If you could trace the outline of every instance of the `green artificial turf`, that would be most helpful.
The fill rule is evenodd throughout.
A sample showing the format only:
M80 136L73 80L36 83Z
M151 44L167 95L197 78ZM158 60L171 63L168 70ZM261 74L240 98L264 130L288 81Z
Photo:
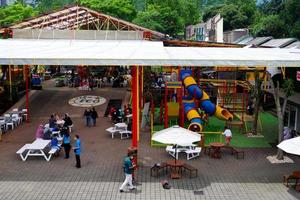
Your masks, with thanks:
M236 147L245 148L258 148L271 147L271 143L275 143L277 137L278 129L278 125L277 118L270 114L266 112L260 112L259 116L261 123L261 129L262 127L261 133L264 137L259 138L257 137L249 137L239 132L237 127L232 128L233 137L231 141L231 145ZM209 122L205 127L204 132L222 132L225 126L225 122L214 117L210 117ZM224 137L217 134L205 134L205 145L209 145L209 143L214 142L224 142ZM164 126L157 124L153 126L154 132L164 129ZM152 146L166 146L153 141L152 141ZM184 126L187 128L189 124L187 121ZM172 120L172 125L174 125L174 120ZM250 123L247 125L250 127Z

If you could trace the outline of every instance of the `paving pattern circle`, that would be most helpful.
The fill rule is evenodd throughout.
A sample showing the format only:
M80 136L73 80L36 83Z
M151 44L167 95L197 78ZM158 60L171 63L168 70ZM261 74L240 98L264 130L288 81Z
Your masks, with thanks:
M100 96L86 95L85 96L81 96L73 98L69 100L69 104L73 106L80 107L92 107L99 106L105 103L106 101L106 99Z

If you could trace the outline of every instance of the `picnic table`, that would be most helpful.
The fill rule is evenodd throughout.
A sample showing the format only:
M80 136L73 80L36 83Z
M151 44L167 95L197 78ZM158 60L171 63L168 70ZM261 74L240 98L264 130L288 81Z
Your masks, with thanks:
M181 178L181 174L183 166L184 166L184 162L179 160L173 161L175 160L172 160L167 162L167 166L169 166L171 170L171 178L173 179L177 179Z
M217 142L213 142L215 143L210 143L210 148L211 148L213 152L212 151L211 155L213 158L217 158L220 159L221 157L221 147L222 149L225 145L223 143Z
M54 153L56 153L57 149L52 149L48 152L49 156L46 155L45 150L50 144L51 142L51 140L36 139L33 143L29 144L25 144L22 148L17 151L16 153L19 154L22 160L22 161L26 161L29 156L39 156L44 157L46 161L50 161L51 158Z
M198 156L200 156L201 149L200 147L196 147L196 145L192 144L188 146L180 146L176 149L172 146L168 146L166 147L166 151L172 156L177 159L178 159L178 157L179 153L183 152L187 154L187 160L193 159L194 158Z
M122 122L123 123L116 123L115 126L116 129L122 129L127 130L127 124Z
M114 135L117 133L119 133L121 137L121 139L126 139L130 137L131 137L132 132L128 130L127 129L127 124L125 123L118 123L114 125L114 127L107 128L106 131L110 133L112 138L114 138Z

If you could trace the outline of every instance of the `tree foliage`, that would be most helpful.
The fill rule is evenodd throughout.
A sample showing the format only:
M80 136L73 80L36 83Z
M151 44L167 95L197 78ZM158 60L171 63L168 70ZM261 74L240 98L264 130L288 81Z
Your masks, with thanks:
M74 4L76 0L36 0L37 7L36 10L40 13L51 12L49 11L57 10L61 8L66 5L73 4Z
M300 0L162 0L69 0L35 0L37 7L33 8L24 4L24 0L17 0L16 4L4 8L0 8L0 26L7 26L11 24L40 13L49 12L59 9L68 4L78 4L86 6L97 11L136 23L142 26L174 36L182 35L186 26L204 21L220 13L224 20L224 31L241 28L249 28L255 36L272 36L276 38L285 37L300 37Z
M286 24L285 26L284 20L281 19L279 15L260 15L260 19L259 17L257 21L253 26L252 29L252 33L257 36L272 36L276 38L279 38L287 35Z
M223 4L219 4L215 6L211 7L208 7L204 12L203 17L203 21L207 21L210 17L211 18L217 14L220 13L221 15L224 19L224 30L231 30L241 28L248 28L255 21L255 17L257 12L256 4L255 0L228 0Z
M78 2L82 5L86 6L97 11L110 15L126 20L131 21L136 17L137 12L135 7L132 1L130 0L100 0L102 1L96 0L78 0Z
M154 29L173 36L183 33L186 26L192 24L198 23L200 20L200 5L197 1L191 0L163 0L165 1L157 0L148 0L146 6L146 10L138 12L137 18L133 21L140 25L148 28L155 27L159 27L159 29ZM146 16L150 16L150 18L146 20ZM158 17L155 13L160 13ZM150 22L154 22L153 26Z
M2 8L0 8L0 27L5 27L17 22L21 21L27 18L29 18L33 16L37 13L32 7L24 5L20 3L18 3Z
M152 4L150 4L149 6L148 4L146 11L139 12L136 18L133 22L144 27L162 32L167 33L171 35L176 35L178 30L179 30L184 27L180 18L176 11L171 9L170 7L163 7Z
M258 36L263 36L270 35L274 37L295 37L300 38L300 0L272 0L270 1L265 1L259 6L260 14L260 19L259 17L254 25L253 23L253 33Z

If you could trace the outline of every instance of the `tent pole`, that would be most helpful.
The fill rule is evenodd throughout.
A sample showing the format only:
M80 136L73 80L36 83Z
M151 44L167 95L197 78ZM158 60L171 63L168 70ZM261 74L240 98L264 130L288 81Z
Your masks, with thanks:
M168 116L168 90L167 83L165 83L165 105L164 112L165 110L164 115L164 128L168 128L168 119L169 121Z
M28 123L30 122L30 118L28 117L30 117L29 112L29 66L25 66L25 72L26 76L25 74L26 84L26 101L27 117L26 122Z
M10 97L11 102L12 100L12 76L11 69L11 65L9 65L9 83Z
M139 90L139 71L136 65L131 67L132 79L132 116L133 114L132 121L132 145L133 147L137 147L138 146L139 130Z

